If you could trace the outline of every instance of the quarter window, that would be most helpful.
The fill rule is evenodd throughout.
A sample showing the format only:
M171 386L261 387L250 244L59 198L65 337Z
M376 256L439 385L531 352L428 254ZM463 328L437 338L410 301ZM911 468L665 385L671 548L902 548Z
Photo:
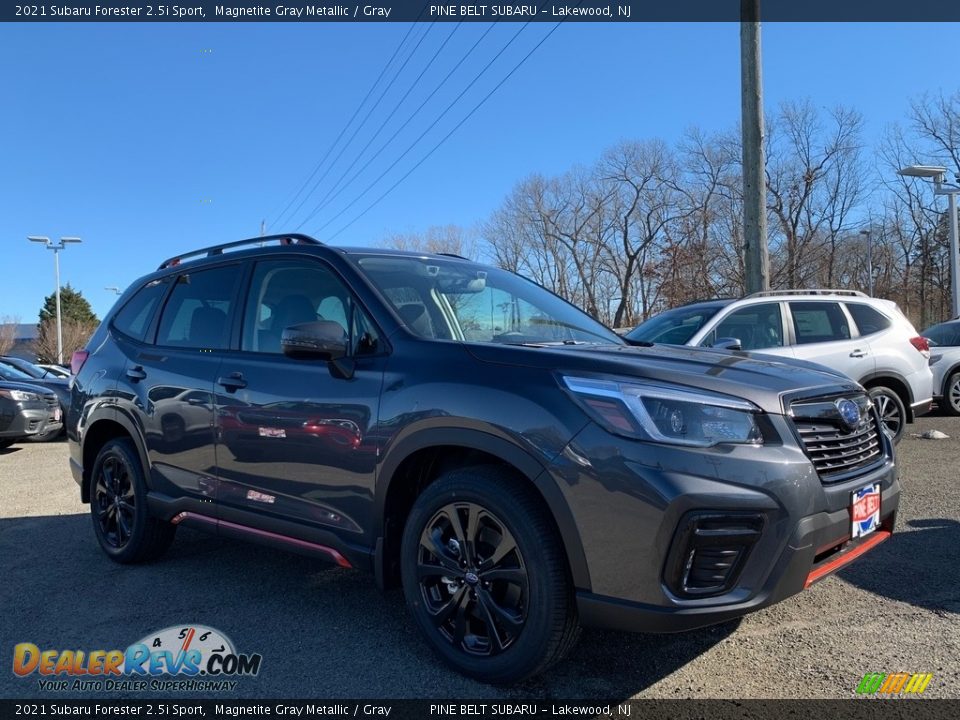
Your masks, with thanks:
M154 280L138 290L128 302L118 311L113 321L113 327L124 334L134 339L143 341L156 311L169 286L167 280Z
M870 306L860 303L847 303L846 305L856 325L861 336L869 335L875 333L885 330L891 326L891 320Z

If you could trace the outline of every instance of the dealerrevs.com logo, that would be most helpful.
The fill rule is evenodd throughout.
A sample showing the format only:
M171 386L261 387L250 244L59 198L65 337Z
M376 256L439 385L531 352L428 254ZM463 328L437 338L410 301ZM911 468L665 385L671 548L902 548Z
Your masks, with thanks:
M262 661L262 655L238 653L229 637L214 629L199 625L170 626L147 636L123 650L75 650L43 649L28 641L14 646L13 673L21 677L38 676L39 690L56 691L217 691L233 691L239 682L234 678L258 675Z

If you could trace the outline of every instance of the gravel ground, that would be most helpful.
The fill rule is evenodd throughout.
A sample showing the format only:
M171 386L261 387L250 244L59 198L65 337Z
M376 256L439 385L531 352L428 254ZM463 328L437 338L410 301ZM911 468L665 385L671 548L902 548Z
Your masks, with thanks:
M258 677L241 680L235 697L591 699L670 698L848 698L865 672L930 672L935 675L924 696L960 698L960 476L960 418L930 416L910 427L911 433L936 428L951 436L938 442L907 437L900 446L899 459L904 489L897 534L863 559L805 592L735 623L673 636L586 632L568 659L543 677L507 690L477 684L445 669L418 638L398 591L380 595L370 578L358 572L322 566L312 560L181 529L173 549L156 564L120 567L106 559L96 545L88 515L67 467L66 444L21 444L0 452L0 485L5 493L0 509L0 660L8 669L14 643L30 641L45 649L121 649L150 632L174 625L196 622L218 628L234 640L240 652L261 652L264 664ZM0 698L58 697L39 690L36 678L24 679L0 670Z

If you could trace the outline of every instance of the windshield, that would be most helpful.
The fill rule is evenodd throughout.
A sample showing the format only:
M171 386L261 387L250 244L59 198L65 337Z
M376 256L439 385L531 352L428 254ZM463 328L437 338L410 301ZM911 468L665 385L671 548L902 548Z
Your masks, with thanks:
M657 343L684 345L724 306L720 305L698 305L678 308L664 312L649 319L636 327L625 336L630 340Z
M4 363L0 365L0 378L8 380L26 380L28 381L36 379L30 375L8 364Z
M26 361L16 361L4 358L6 359L0 360L4 366L12 368L32 378L42 378L47 374L45 370L37 367Z
M382 293L409 329L422 337L473 342L517 344L569 343L624 343L619 336L578 309L534 283L519 276L496 268L434 258L384 255L360 255L352 258L359 268Z

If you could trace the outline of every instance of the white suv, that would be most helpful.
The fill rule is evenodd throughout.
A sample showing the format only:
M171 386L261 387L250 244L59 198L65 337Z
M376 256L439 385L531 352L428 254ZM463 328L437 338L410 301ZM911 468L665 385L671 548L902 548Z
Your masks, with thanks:
M905 424L928 411L931 405L933 382L928 362L929 345L892 301L871 298L859 292L839 290L760 291L739 300L725 299L692 303L656 315L627 333L626 339L633 342L648 342L754 351L813 361L845 374L869 389L889 436L897 443L902 436Z

